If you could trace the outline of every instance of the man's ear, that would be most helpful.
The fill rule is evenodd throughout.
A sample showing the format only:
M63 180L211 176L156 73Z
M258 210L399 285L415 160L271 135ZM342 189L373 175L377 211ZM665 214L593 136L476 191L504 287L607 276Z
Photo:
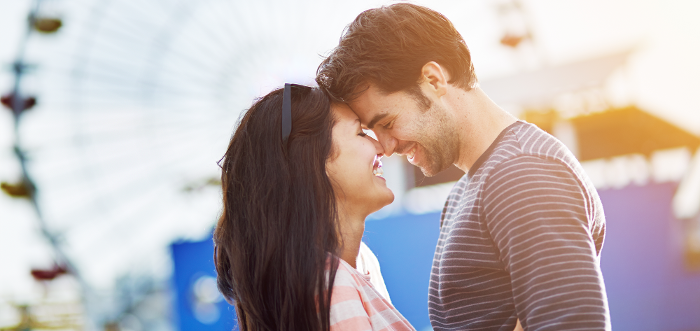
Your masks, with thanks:
M422 81L427 84L428 89L434 93L438 97L445 95L447 91L447 86L449 79L449 74L439 63L432 61L425 64L422 68Z

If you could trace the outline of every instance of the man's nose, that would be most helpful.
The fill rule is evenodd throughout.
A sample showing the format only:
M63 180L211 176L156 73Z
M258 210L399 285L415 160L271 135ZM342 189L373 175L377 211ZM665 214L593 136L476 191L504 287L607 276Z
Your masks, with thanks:
M375 151L378 156L381 157L386 155L383 147L377 140L373 139L371 139L372 142L375 148Z
M391 135L384 132L375 132L375 136L376 135L379 142L382 146L384 151L384 155L389 156L393 155L398 144L398 141L392 136Z

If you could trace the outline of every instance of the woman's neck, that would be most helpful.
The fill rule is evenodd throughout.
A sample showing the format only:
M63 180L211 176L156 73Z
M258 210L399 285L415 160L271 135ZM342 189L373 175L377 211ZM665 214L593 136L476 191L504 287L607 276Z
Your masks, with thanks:
M356 259L359 253L360 246L365 227L366 214L348 212L354 208L345 208L342 207L338 209L339 213L339 226L341 241L341 248L340 257L354 268L356 268Z

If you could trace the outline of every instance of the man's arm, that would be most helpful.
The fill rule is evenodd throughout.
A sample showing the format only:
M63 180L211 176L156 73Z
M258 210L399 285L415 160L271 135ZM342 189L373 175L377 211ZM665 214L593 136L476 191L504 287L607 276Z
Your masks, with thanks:
M510 272L515 306L524 330L610 330L610 321L606 295L594 241L589 230L589 222L582 187L566 167L556 162L530 156L520 156L503 163L493 170L485 185L483 194L484 208L483 215L506 268Z

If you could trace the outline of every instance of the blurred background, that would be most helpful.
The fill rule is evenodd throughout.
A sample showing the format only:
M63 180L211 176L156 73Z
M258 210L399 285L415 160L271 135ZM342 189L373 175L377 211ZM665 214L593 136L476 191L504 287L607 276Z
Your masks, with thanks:
M288 82L312 84L320 58L335 46L345 25L363 10L393 2L389 1L263 0L259 1L215 0L0 0L0 183L0 330L229 330L235 327L234 311L216 291L211 232L221 208L218 165L239 116L255 99ZM438 1L413 1L444 13L462 34L470 48L482 88L504 109L560 138L580 160L602 196L609 230L601 260L615 330L700 330L700 110L700 2L689 0L484 0ZM463 175L456 167L428 179L397 155L384 160L385 175L397 201L369 217L364 240L378 256L393 303L420 331L431 330L427 313L427 288L433 252L439 231L439 213L452 184Z

